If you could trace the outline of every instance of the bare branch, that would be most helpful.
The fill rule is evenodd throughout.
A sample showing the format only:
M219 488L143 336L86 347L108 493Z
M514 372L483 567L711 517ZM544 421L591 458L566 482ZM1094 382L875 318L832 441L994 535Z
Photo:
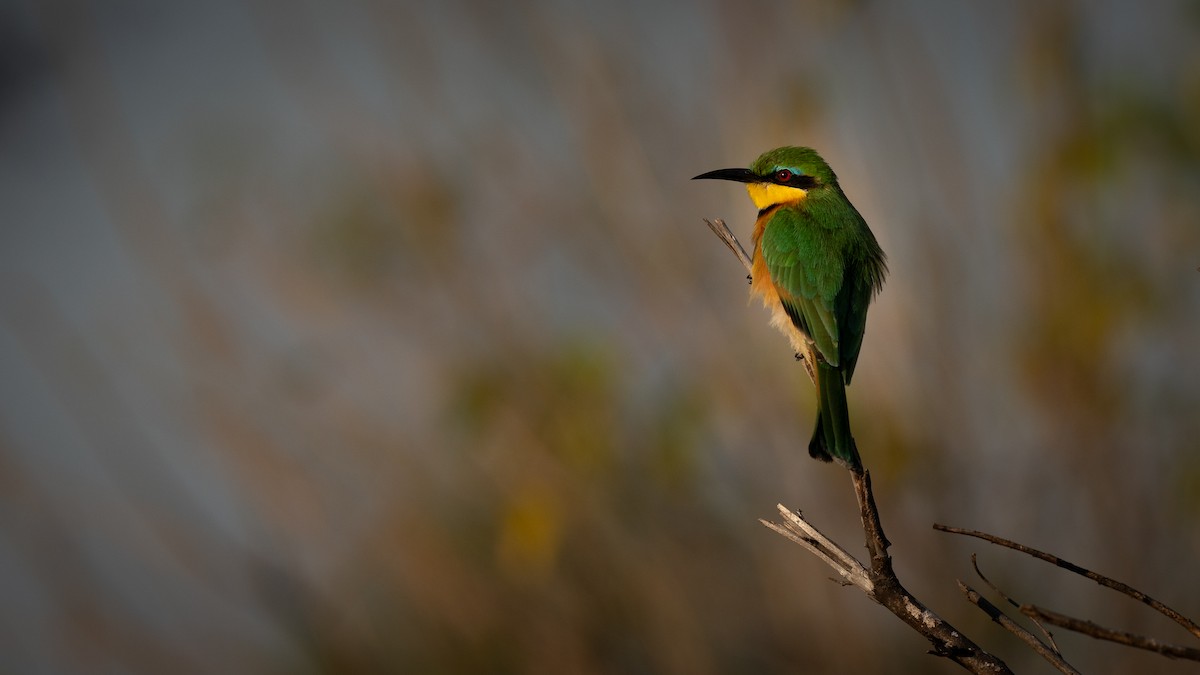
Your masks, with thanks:
M1173 609L1142 592L1123 583L1074 564L1051 554L993 535L979 531L934 524L935 530L979 538L992 543L1024 553L1090 579L1101 585L1122 593L1151 607L1180 624L1195 636L1200 638L1200 625Z
M1098 639L1111 641L1128 646L1155 652L1171 658L1179 658L1200 661L1200 649L1181 646L1162 642L1158 640L1127 632L1107 628L1086 620L1078 619L1033 605L1022 605L1020 609L1027 616Z
M1006 664L999 658L985 651L959 631L925 606L902 585L894 572L887 549L890 545L884 534L875 502L868 471L850 471L859 503L871 564L869 569L837 544L823 535L800 514L778 506L786 524L778 524L762 521L764 525L803 546L831 567L848 582L859 588L872 600L886 608L932 643L931 653L949 658L974 673L1012 673Z
M1005 601L1015 608L1021 611L1022 605L1014 600L985 576L978 566L976 554L972 553L971 558L972 565L978 577L985 583L998 595ZM1038 628L1046 638L1048 645L1057 654L1061 657L1061 652L1054 640L1052 633L1048 630L1034 617L1030 617Z
M976 605L994 621L1024 642L1061 672L1071 674L1078 675L1079 671L1066 662L1057 651L1044 643L1009 617L1005 613L982 596L976 591L959 580L957 582L960 589L971 603Z

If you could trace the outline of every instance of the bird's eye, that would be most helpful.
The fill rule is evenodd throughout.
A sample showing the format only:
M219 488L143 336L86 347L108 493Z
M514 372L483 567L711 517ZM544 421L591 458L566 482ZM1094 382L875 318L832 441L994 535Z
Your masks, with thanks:
M791 179L793 175L791 171L787 169L780 169L775 174L775 178L776 182L781 183L787 183Z

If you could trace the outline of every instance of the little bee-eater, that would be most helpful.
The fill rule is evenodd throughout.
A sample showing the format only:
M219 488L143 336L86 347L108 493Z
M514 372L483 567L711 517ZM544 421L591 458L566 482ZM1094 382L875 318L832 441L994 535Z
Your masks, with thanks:
M832 170L816 151L806 147L782 147L762 154L749 168L720 169L694 177L744 182L758 213L753 233L751 290L773 314L771 322L788 336L799 358L803 358L817 389L818 414L808 452L813 457L827 462L835 458L854 470L861 470L861 462L851 433L845 388L850 383L862 344L868 307L873 295L881 289L886 271L885 256L867 224L842 191Z

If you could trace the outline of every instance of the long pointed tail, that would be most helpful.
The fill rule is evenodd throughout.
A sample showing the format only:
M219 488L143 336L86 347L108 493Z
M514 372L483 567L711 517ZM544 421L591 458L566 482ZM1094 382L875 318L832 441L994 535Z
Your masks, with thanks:
M840 370L818 359L817 370L818 415L813 435L809 445L809 452L812 457L825 461L837 460L852 470L861 470L861 461L850 428L848 409L844 381Z

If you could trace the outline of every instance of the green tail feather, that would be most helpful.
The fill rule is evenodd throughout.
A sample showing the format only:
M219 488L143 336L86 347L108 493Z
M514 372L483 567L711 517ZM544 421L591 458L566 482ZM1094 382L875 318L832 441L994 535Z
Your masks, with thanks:
M809 452L812 457L824 461L831 461L836 458L841 463L852 469L861 469L861 461L850 430L849 416L844 381L840 370L818 359L817 370L818 414L814 432L809 445Z

